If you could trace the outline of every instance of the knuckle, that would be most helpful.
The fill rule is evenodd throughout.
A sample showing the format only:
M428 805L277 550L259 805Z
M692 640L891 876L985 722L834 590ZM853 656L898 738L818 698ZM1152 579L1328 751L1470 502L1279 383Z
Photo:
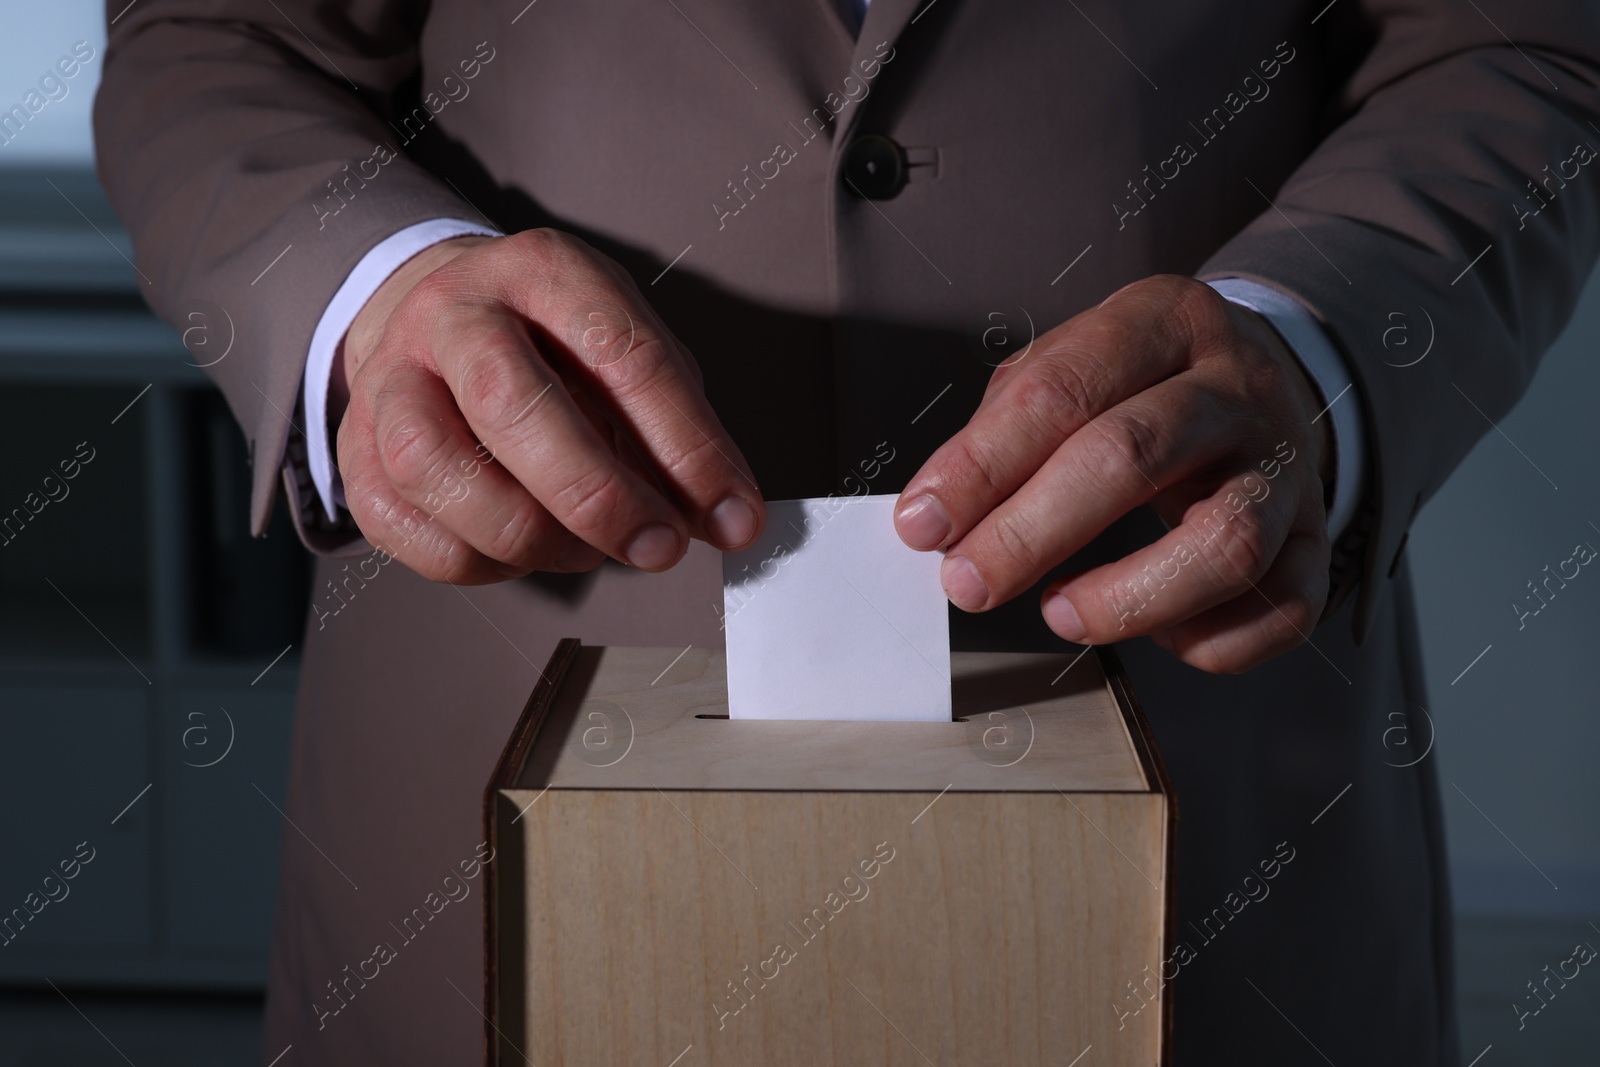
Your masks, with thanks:
M445 532L432 522L432 517L422 510L384 498L381 493L364 494L358 524L371 542L392 558L398 559L414 572L431 581L460 583L471 579L476 553L463 542Z
M388 541L391 533L395 532L396 524L390 520L393 492L387 489L387 477L377 471L346 464L343 479L347 510L362 530L375 545L381 540Z
M1206 284L1185 278L1171 277L1165 294L1169 311L1176 324L1195 339L1215 338L1229 332L1231 327L1230 306L1226 298Z
M436 270L424 276L412 285L403 298L403 304L408 311L435 312L452 303L456 295L456 284L450 275L444 271Z
M475 581L477 553L464 543L451 538L447 543L439 545L434 552L421 554L416 563L408 564L425 578L438 583L465 584Z
M998 500L1009 494L1004 491L1002 478L1000 472L1004 462L1004 458L997 443L978 439L973 435L964 433L954 440L958 442L951 460L956 477L952 480L957 484L966 483L969 479L977 482L975 498L985 500Z
M1037 540L1026 526L1013 518L1007 518L993 523L978 547L976 562L988 584L1008 587L1021 576L1030 574L1038 559Z
M463 365L453 391L464 412L475 422L480 422L490 434L508 431L519 415L528 408L537 392L528 392L533 387L542 388L531 375L522 373L520 349L508 338L497 338L480 345L477 354Z
M699 488L720 489L731 483L736 477L724 450L709 436L703 433L694 433L691 437L685 437L680 447L667 455L658 457L661 469L672 482L694 490Z
M393 547L396 543L394 525L384 521L381 507L376 494L366 487L347 481L345 485L347 507L358 528L373 545L380 548ZM391 551L390 556L398 555Z
M1035 372L1015 385L1015 405L1020 414L1038 427L1062 432L1069 423L1088 420L1097 398L1083 367L1073 353L1060 349L1047 353Z
M627 489L620 471L607 467L596 467L580 474L555 493L548 506L559 518L565 528L587 542L617 540L609 536L619 515L627 513L626 503Z
M1163 436L1149 420L1134 412L1120 410L1096 421L1097 434L1091 441L1091 446L1098 445L1101 452L1096 468L1110 481L1125 480L1116 474L1130 464L1134 471L1146 477L1153 477L1161 469L1164 457Z
M670 372L674 362L672 350L663 338L640 325L631 330L629 336L608 338L604 349L586 343L584 348L586 359L594 352L593 360L601 369L603 381L617 398L628 398L650 388Z
M329 458L338 465L348 496L355 485L368 483L381 471L382 463L378 452L373 424L365 411L357 412L357 400L352 396L351 406L334 435L334 456Z
M523 564L550 550L550 525L543 510L530 498L525 498L512 504L502 520L497 523L493 535L484 546L485 554L503 563Z
M1146 620L1141 617L1154 592L1133 579L1125 579L1082 590L1086 608L1085 619L1102 619L1115 640L1145 632Z
M1247 511L1242 511L1223 522L1211 546L1207 559L1213 573L1226 588L1234 588L1255 582L1266 569L1267 541L1266 532L1258 520Z
M572 240L560 231L546 227L540 227L521 231L508 237L508 249L520 255L526 255L541 263L563 256L571 250Z
M394 486L404 491L430 487L438 480L438 471L447 464L449 446L446 432L439 423L419 414L406 413L397 417L381 429L379 435L379 454L385 472Z

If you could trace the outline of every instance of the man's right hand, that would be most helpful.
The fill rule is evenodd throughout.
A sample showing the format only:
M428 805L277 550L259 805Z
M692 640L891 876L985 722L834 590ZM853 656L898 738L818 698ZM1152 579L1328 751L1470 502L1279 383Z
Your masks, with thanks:
M666 570L683 557L691 536L728 550L751 542L763 526L764 507L751 470L705 399L699 369L618 265L573 237L547 229L498 238L460 237L428 248L403 265L366 303L345 338L329 401L347 506L368 540L428 579L458 583L492 582L532 572L592 570L608 555L646 571Z

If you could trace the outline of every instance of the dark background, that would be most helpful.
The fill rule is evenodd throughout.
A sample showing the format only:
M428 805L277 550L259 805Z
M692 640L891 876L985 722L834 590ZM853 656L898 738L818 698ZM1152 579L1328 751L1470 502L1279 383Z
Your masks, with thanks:
M0 917L8 914L85 841L95 857L0 953L0 1064L238 1064L254 1062L280 836L290 722L308 583L304 554L282 524L261 542L246 535L248 461L240 435L196 364L222 355L229 328L221 315L195 321L187 342L144 311L128 244L93 180L88 114L104 51L101 6L88 0L0 1L0 110L9 109L76 40L92 43L96 58L0 152L0 520L35 492L58 495L20 528L0 526ZM1600 936L1600 579L1587 568L1521 629L1512 606L1582 541L1600 547L1600 280L1592 279L1581 308L1518 408L1487 436L1417 522L1408 545L1421 613L1431 724L1389 737L1392 761L1438 760L1456 900L1464 1052L1485 1066L1581 1061L1600 1046L1600 975L1585 970L1519 1032L1513 1003L1528 1005L1526 984ZM1428 339L1418 323L1390 359L1415 359ZM91 449L94 458L63 484L59 464Z

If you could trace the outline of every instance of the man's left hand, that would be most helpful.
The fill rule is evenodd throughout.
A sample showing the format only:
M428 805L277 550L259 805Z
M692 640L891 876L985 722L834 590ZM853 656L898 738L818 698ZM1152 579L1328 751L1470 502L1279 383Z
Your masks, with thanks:
M1266 321L1193 279L1162 275L1133 283L1046 334L994 373L977 412L912 478L896 506L896 530L913 549L945 549L941 581L952 602L970 612L986 611L1018 595L1132 509L1147 502L1171 529L1164 537L1122 559L1052 583L1043 594L1041 609L1049 628L1068 641L1103 644L1145 634L1192 666L1218 674L1243 671L1306 641L1327 600L1330 553L1323 496L1333 460L1329 419L1319 419L1319 395L1295 357Z

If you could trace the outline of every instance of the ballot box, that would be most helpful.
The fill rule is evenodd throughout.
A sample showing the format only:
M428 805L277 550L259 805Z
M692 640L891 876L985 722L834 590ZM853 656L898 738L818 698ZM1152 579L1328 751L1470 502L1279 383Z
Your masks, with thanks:
M953 653L951 722L757 721L728 719L722 650L585 646L566 639L544 669L485 792L486 835L495 848L486 911L486 1056L490 1065L698 1067L1072 1065L1166 1064L1171 990L1160 978L1170 936L1175 804L1151 736L1115 656L1099 648L1062 654Z

